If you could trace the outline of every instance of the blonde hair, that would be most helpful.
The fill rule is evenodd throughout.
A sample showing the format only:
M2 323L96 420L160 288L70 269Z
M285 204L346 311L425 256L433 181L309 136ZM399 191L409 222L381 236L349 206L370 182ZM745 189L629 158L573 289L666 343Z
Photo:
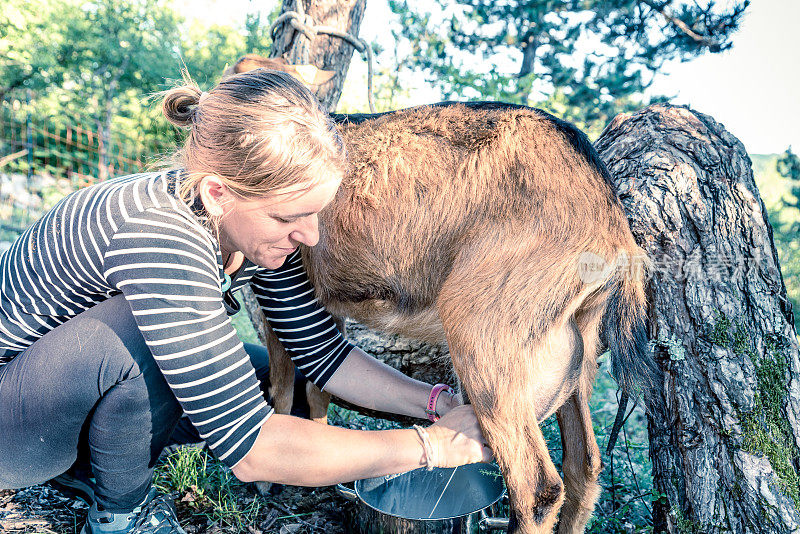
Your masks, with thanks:
M166 91L162 103L163 114L173 125L189 128L190 132L183 147L174 154L171 161L185 168L189 172L181 185L180 196L185 199L190 198L198 181L207 174L214 174L220 177L232 192L248 200L263 198L280 189L302 184L312 184L330 176L342 177L346 169L346 155L343 142L331 119L308 89L288 73L266 69L259 69L227 77L206 94L184 72L184 85Z

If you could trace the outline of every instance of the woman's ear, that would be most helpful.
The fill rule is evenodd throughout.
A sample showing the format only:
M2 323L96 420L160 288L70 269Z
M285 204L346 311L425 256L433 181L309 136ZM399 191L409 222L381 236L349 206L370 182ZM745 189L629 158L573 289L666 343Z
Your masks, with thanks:
M212 217L222 217L227 210L226 206L228 206L233 200L232 194L222 179L216 175L210 174L202 177L198 183L198 192L205 208L206 212Z

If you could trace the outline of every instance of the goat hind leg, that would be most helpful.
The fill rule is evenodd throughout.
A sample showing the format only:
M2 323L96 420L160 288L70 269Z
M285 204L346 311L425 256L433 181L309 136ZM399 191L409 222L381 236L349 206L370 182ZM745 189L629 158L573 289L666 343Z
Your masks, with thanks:
M516 521L509 525L509 531L526 534L551 533L564 498L563 483L550 457L539 423L552 413L575 389L581 363L582 345L572 322L554 328L540 341L523 343L515 340L508 329L496 328L494 332L487 332L487 321L481 327L462 323L456 330L445 328L455 369L473 405L485 436L505 477ZM495 326L509 323L491 321Z
M603 295L597 295L592 301L576 313L575 319L584 343L584 361L578 389L556 413L560 429L563 453L562 470L564 477L566 500L561 512L558 530L560 534L570 534L583 532L593 512L596 502L601 490L597 480L603 467L600 452L594 432L588 403L591 395L597 370L596 357L600 343L598 335L598 327L605 307Z
M562 509L558 530L559 534L571 534L583 532L593 512L596 501L600 493L598 480L602 467L602 462L592 425L588 404L588 399L582 392L577 392L556 412L561 434L563 453L562 471L564 476L566 499Z

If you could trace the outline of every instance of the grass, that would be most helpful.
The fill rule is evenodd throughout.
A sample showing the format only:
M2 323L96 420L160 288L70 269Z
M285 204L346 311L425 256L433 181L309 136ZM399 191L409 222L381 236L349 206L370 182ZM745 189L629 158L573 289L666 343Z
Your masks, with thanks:
M195 523L201 518L205 524L229 527L237 531L246 531L247 526L255 523L263 506L261 499L253 498L244 506L236 496L244 491L245 484L236 479L226 465L211 457L202 447L193 446L180 448L170 455L157 466L155 474L155 485L161 491L167 493L177 492L185 514Z
M652 502L658 497L653 493L652 466L649 457L649 443L647 433L646 417L642 408L632 403L628 407L628 416L615 448L609 456L605 450L611 428L618 408L617 385L611 375L608 352L599 358L600 368L596 379L590 407L593 417L594 427L604 467L599 480L602 490L594 514L587 527L587 533L652 533Z

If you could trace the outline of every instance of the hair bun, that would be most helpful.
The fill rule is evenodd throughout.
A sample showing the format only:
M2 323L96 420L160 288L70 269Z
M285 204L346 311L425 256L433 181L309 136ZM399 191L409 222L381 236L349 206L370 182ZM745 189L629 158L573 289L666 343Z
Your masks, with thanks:
M186 86L177 87L167 91L162 103L162 112L169 122L179 127L187 127L192 125L196 107L199 103L201 92L198 87L188 85Z

